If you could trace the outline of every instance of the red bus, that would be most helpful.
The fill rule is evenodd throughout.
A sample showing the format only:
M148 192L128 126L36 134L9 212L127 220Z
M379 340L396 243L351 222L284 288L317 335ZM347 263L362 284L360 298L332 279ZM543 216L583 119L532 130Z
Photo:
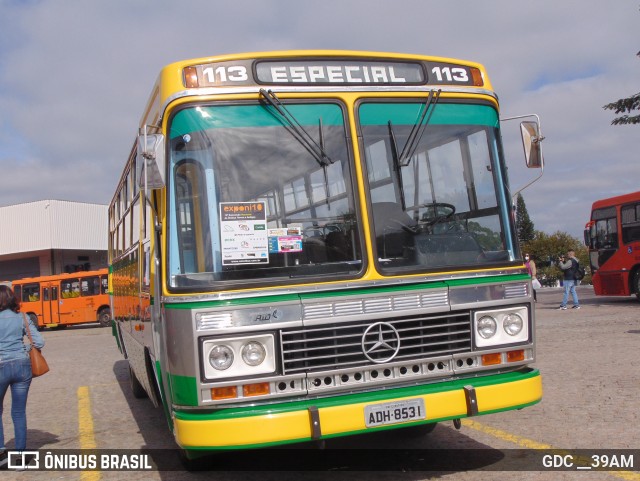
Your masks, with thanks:
M595 295L622 296L636 295L640 300L640 191L632 193L600 200L593 203L590 222L587 223L585 230L585 243L588 247Z
M12 285L15 293L21 303L21 312L26 313L39 328L63 326L82 323L97 322L104 326L109 326L111 322L111 313L109 304L108 285L108 272L106 268L101 270L77 272L66 274L28 278L13 281Z

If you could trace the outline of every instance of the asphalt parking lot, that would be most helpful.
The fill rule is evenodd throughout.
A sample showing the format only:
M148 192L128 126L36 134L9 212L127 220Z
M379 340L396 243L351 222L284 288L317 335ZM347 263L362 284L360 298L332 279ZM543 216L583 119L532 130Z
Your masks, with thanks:
M537 325L537 366L543 374L543 402L527 409L464 420L460 431L450 423L439 424L431 434L417 439L386 435L367 435L329 441L325 446L331 450L357 448L351 462L345 456L315 465L314 471L241 471L253 469L251 452L243 453L231 470L212 473L184 472L178 464L174 471L35 471L3 474L3 479L125 479L129 480L218 479L230 480L359 479L381 480L394 479L502 479L507 475L523 479L640 479L640 411L639 407L640 391L640 303L635 298L596 298L588 285L578 289L582 306L580 310L557 311L562 294L561 289L541 289L536 307ZM67 449L130 450L150 449L177 459L172 438L160 408L156 410L148 400L135 399L130 393L127 364L120 355L109 329L87 325L43 332L47 343L44 351L52 371L33 381L28 403L29 449L54 451ZM562 452L611 450L628 456L637 450L633 465L606 472L548 471L531 463L509 468L499 454L501 450L526 456L527 452L541 449ZM424 461L389 470L360 471L369 455L378 463L386 458L392 465L398 453L444 453L448 450L460 456L460 450L479 450L483 453L497 453L473 465L445 471L428 472L411 468L424 468ZM9 394L4 403L4 426L9 449L13 442ZM304 446L305 451L321 452L314 447ZM278 456L290 456L291 452L284 449ZM279 468L285 467L286 459L279 459ZM517 469L505 473L500 469Z

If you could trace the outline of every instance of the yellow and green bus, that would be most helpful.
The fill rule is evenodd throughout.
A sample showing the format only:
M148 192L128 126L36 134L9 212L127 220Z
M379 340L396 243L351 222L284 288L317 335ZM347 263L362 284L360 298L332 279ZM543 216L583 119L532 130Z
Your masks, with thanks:
M519 250L502 146L498 100L482 64L430 56L349 51L281 51L228 55L177 62L162 68L140 122L139 131L110 206L110 286L115 338L130 367L132 392L163 408L177 444L189 454L202 450L256 448L392 429L426 433L440 421L524 408L541 401L541 375L535 367L535 326L531 282ZM541 168L539 121L521 121L527 164Z

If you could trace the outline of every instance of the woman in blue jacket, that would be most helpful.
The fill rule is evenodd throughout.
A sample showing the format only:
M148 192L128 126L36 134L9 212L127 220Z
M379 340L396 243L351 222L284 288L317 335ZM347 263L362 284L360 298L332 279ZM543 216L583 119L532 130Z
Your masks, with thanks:
M1 420L3 401L6 393L10 386L12 395L11 412L15 435L15 450L22 451L26 449L27 424L26 417L26 405L28 393L32 378L30 358L28 352L32 347L29 342L24 343L23 338L26 334L24 319L27 320L35 348L41 349L44 345L44 339L28 317L21 314L19 301L9 287L5 285L0 285L0 465L6 463L6 453L4 441L4 433Z

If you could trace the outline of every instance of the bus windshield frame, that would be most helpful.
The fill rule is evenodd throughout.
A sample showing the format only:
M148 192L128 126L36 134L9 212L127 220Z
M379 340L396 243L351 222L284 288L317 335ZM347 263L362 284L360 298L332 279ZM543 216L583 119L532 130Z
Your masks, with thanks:
M414 154L401 164L397 152L404 151L418 122L424 117L425 102L413 100L376 100L362 100L357 107L361 145L367 172L369 202L372 215L372 235L375 239L376 265L381 272L388 275L502 265L518 260L519 253L510 219L510 207L505 165L499 144L498 114L491 106L477 103L441 103L431 106L433 112L420 137L410 149Z
M190 105L175 112L170 121L169 204L169 289L175 291L226 289L249 284L253 286L287 283L308 282L310 278L328 276L333 279L351 278L360 274L364 268L361 225L359 221L353 164L344 105L334 101L301 101L287 104L287 110L301 126L295 130L278 112L265 102L240 102ZM327 161L323 162L300 137L301 128L326 154Z

